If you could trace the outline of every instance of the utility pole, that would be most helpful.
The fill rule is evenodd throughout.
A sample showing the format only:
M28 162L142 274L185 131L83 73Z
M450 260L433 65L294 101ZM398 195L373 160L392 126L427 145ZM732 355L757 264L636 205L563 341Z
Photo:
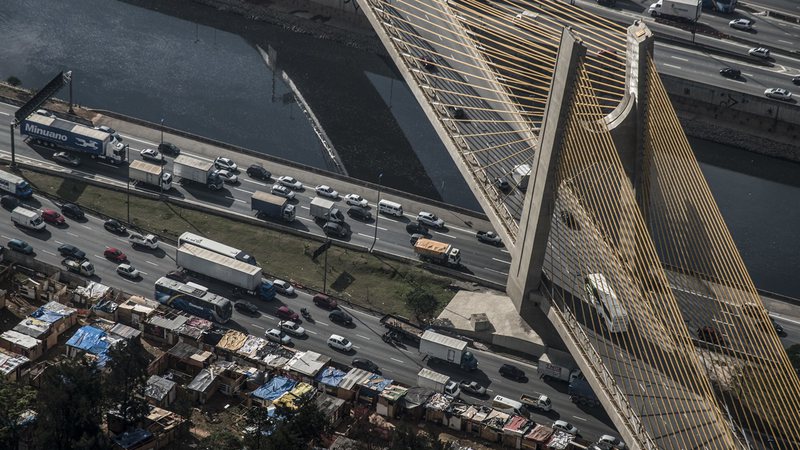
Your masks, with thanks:
M379 206L381 198L381 190L382 186L381 182L382 180L383 172L381 172L378 177L378 199L376 204L375 219L375 224L373 241L369 249L370 254L373 250L377 240L378 226L378 222L380 214Z

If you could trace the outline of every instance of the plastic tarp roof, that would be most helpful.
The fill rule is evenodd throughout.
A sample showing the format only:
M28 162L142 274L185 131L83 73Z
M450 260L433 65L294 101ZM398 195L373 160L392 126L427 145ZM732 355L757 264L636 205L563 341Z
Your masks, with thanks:
M258 336L248 335L247 339L241 347L237 351L237 353L250 358L257 358L259 353L262 348L266 346L267 342L266 340Z
M254 397L265 400L275 400L294 388L297 383L296 382L285 377L277 376L271 379L271 380L255 390L250 394Z
M302 382L289 392L283 395L272 403L276 406L280 406L292 410L299 408L298 400L300 400L315 388L307 383Z
M80 349L97 355L92 349L95 348L100 348L100 343L105 336L107 332L89 325L79 328L67 342L66 345ZM106 343L105 349L108 348Z
M422 405L426 403L430 397L434 395L434 391L428 388L420 387L412 387L408 389L408 390L404 398L405 406L408 408L414 408Z
M40 307L32 313L31 312L30 316L41 321L46 322L50 324L54 323L67 316L58 312L45 309L44 307Z
M379 393L383 391L387 387L392 384L393 380L384 377L380 375L370 373L370 376L367 378L362 380L359 384L370 389L375 391Z
M342 371L331 366L326 367L317 375L316 380L328 386L337 387L342 380L345 376L346 372Z
M153 437L152 433L143 429L137 429L130 432L126 432L116 435L113 439L116 444L125 449L134 448L152 439Z
M503 429L504 433L509 434L515 434L520 435L524 434L527 430L530 422L529 419L519 415L515 415L506 423Z
M48 332L51 326L51 322L42 321L36 318L27 317L14 327L13 330L23 334L25 334L34 338L39 338Z

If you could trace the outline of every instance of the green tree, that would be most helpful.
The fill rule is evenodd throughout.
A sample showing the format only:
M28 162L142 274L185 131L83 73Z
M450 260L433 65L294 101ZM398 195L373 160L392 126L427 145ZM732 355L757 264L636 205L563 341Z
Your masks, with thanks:
M415 287L407 292L405 296L405 300L408 306L418 319L430 318L436 310L438 303L431 291L423 287Z
M386 448L387 442L383 439L376 426L368 420L372 412L370 409L362 406L359 406L353 409L353 421L348 432L348 437L356 442L352 450L374 450Z
M149 355L138 340L121 342L108 350L108 361L106 365L107 370L103 379L103 388L106 404L109 409L116 409L125 422L133 426L141 422L149 413L150 407L146 399L145 390L148 377L147 368L149 364Z
M90 450L107 448L100 425L103 411L102 392L98 386L99 372L94 365L84 361L69 360L51 367L44 373L41 387L38 392L36 410L38 414L36 425L36 448L59 450Z
M392 441L389 450L438 450L443 448L443 444L426 432L419 432L412 427L406 424L402 424L396 428L392 436Z
M9 76L6 81L9 85L14 86L18 86L21 84L21 80L18 77L14 76Z
M36 392L29 386L19 383L13 382L7 382L0 378L0 448L17 448L19 440L19 419L21 414L33 407L36 396Z
M234 434L229 431L219 431L221 432L216 432L203 439L199 444L199 450L242 450L242 444L239 438Z
M275 418L268 417L266 410L262 408L252 408L247 415L248 432L244 440L247 447L254 450L275 450L309 448L321 442L323 437L331 432L329 423L323 413L317 409L314 401L308 401L295 411L281 410ZM261 431L269 431L268 436L261 435Z

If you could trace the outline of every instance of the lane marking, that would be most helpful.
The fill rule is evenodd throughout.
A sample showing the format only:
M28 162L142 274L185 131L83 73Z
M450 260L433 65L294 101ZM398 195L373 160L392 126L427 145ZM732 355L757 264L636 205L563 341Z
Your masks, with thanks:
M0 110L0 114L8 116L12 115L10 113L2 112Z
M664 62L663 66L669 67L677 69L682 70L682 67L665 63Z
M512 263L509 261L507 261L496 258L492 258L492 260L503 263L510 265Z
M234 190L235 190L249 194L253 194L255 192L235 187Z
M9 237L4 235L0 235L1 236L3 237L1 238L8 239L12 239Z
M59 245L65 244L63 242L56 240L54 242Z
M359 349L360 349L360 346L352 345L352 348Z
M47 250L43 250L41 251L52 256L56 256L57 255L53 252L51 252Z
M237 202L244 203L248 203L244 200L238 199L233 199Z
M445 232L433 231L435 233L442 236L443 237L452 239L456 239L458 238L454 236L446 233Z
M317 321L316 323L321 325L328 326L330 325L328 324L323 322Z
M265 328L259 325L252 323L250 325L257 328L262 329L260 330L265 330Z
M793 42L788 41L779 39L778 42L780 42L792 45L792 46L794 45Z
M373 238L373 236L372 235L368 235L363 233L358 232L360 233L357 233L358 235L369 238ZM378 241L382 239L378 238L377 238Z
M145 262L154 266L158 266L159 264L146 260Z
M689 60L689 59L681 57L675 56L674 55L670 58L686 62L690 61Z
M497 270L486 267L482 268L484 269L504 276L508 276L508 273L504 272L498 271Z
M580 420L584 422L585 422L589 421L585 418L578 416L573 416L575 415L571 416L576 419Z
M67 234L71 235L72 236L77 238L80 237L80 236L74 233L68 231Z
M782 321L786 321L791 323L800 325L800 321L798 321L791 319L786 316L784 316L777 314L770 314L770 317L776 318L782 320Z
M358 334L355 335L357 336L364 339L369 340L371 340L371 338Z
M92 255L95 257L99 259L105 259L105 257L104 256L100 256L95 254L96 255Z
M390 357L390 359L401 364L404 364L404 361L396 358Z
M310 333L315 335L319 334L317 332L310 330L306 330L307 333Z
M249 179L240 179L243 181L258 185L265 187L271 186L269 185L264 183Z

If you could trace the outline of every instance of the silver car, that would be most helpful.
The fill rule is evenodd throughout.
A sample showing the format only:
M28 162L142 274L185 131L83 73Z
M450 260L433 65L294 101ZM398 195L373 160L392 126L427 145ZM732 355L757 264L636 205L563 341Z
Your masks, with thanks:
M217 157L214 162L216 168L222 170L228 170L232 172L236 172L238 168L237 164L229 158L223 157Z
M237 184L239 180L237 175L228 170L223 169L217 171L218 175L222 178L223 182L229 184Z
M748 19L740 18L729 21L729 25L730 27L741 30L748 31L753 29L753 22Z
M274 184L271 189L271 193L278 196L286 198L290 200L295 197L295 192L291 190L287 187L279 184Z
M317 195L333 199L337 199L339 195L338 192L331 187L327 185L320 185L315 188Z
M770 88L766 89L764 93L767 97L780 100L787 101L791 100L792 95L790 91L782 88Z
M291 338L278 329L273 328L266 331L265 334L265 338L270 341L285 345L291 344Z
M420 212L417 217L417 221L422 224L430 227L437 228L444 228L445 224L444 220L438 218L435 214L428 212Z
M282 176L277 179L279 184L294 190L299 190L303 189L303 184L294 178L289 176Z
M67 165L71 166L76 167L80 165L80 158L69 153L65 152L57 152L52 155L52 159L57 162Z

